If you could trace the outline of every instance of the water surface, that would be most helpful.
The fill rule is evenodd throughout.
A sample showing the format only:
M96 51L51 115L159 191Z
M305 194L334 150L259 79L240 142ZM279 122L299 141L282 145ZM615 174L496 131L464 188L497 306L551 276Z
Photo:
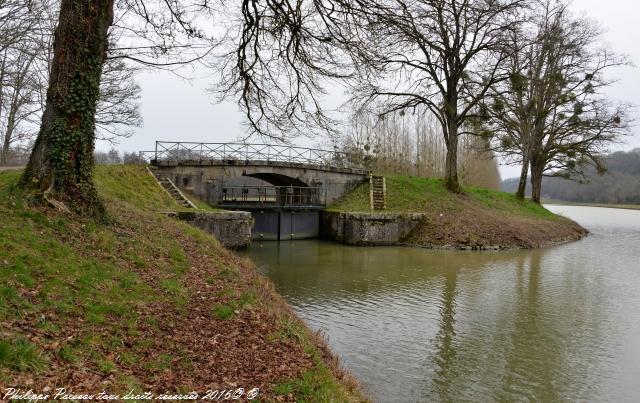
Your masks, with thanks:
M567 206L549 206L554 211L573 218L591 231L591 235L580 242L534 251L496 252L432 251L414 248L356 248L323 241L268 242L252 245L249 254L299 314L314 330L321 329L328 338L331 347L374 399L379 402L530 400L640 402L640 211Z

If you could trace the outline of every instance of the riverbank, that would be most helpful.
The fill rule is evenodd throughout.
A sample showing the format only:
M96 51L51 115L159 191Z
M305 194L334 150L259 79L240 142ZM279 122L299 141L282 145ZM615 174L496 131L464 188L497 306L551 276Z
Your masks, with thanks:
M351 376L342 370L320 336L312 333L295 315L269 282L257 273L252 263L224 249L213 237L185 223L167 217L163 212L175 208L175 203L142 167L120 166L101 166L96 171L96 183L113 222L106 225L29 205L27 198L12 187L20 173L16 171L0 172L0 273L0 386L51 393L61 386L78 393L98 393L102 391L122 395L128 392L180 393L259 388L261 401L365 401Z
M398 243L414 246L448 249L519 249L538 248L581 239L589 232L570 219L556 215L543 207L528 200L521 201L511 194L466 186L461 194L455 194L447 191L442 180L389 175L386 178L386 213L405 214L421 214L420 222ZM328 209L332 212L354 213L370 211L369 184L364 184Z
M632 204L618 204L596 203L582 203L565 201L555 200L544 200L543 203L545 204L556 205L590 207L595 207L615 209L634 210L640 210L640 205Z
M274 282L279 290L312 327L325 329L332 346L371 394L380 402L517 402L522 401L559 402L594 401L635 402L640 394L637 373L640 361L640 324L637 319L640 308L640 272L637 268L640 257L640 214L633 211L580 207L548 206L552 212L561 212L594 232L582 241L551 248L506 251L498 253L472 253L401 247L359 248L312 240L306 241L254 244L249 250L250 256Z

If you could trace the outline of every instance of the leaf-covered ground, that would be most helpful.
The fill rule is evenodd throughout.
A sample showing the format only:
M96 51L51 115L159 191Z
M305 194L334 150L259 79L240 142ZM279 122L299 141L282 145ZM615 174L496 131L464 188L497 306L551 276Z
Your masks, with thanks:
M0 172L0 388L15 387L50 390L60 387L72 388L78 392L98 392L102 390L121 394L132 390L159 393L259 387L261 401L362 401L362 397L351 377L342 371L320 338L310 333L275 292L271 284L257 273L253 265L221 247L215 239L199 230L158 213L175 207L174 202L157 185L149 174L141 167L98 167L95 177L113 223L106 225L84 220L30 204L28 198L12 187L20 172Z

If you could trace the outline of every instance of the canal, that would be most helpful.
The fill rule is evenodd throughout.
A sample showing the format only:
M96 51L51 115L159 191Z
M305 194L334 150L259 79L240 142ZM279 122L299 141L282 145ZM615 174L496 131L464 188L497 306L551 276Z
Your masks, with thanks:
M536 251L483 252L432 251L414 248L358 248L320 241L266 242L253 244L248 253L302 318L314 329L324 332L330 345L376 402L531 400L558 401L636 401L640 395L640 211L560 206L549 206L552 210L576 220L591 231L591 235L582 241Z

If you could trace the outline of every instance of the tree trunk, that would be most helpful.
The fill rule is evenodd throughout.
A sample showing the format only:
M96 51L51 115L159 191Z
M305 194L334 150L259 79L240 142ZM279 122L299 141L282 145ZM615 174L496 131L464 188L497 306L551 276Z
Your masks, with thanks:
M9 151L15 125L14 123L15 119L15 111L12 110L13 113L10 113L7 122L4 139L0 153L0 165L7 165L8 161Z
M13 142L13 136L16 126L16 117L20 104L20 91L22 88L24 77L26 70L24 70L24 73L20 73L14 84L14 90L11 99L9 114L8 114L4 140L2 150L0 157L0 165L6 165L8 161L8 157L11 143Z
M107 32L113 20L113 0L62 0L58 25L55 32L54 53L49 80L46 104L39 133L27 167L21 179L21 186L43 193L44 199L56 201L55 205L69 207L77 213L99 217L104 216L104 209L98 197L92 178L95 135L95 116L99 93L100 78L107 51Z
M532 195L532 199L536 204L541 204L541 193L542 183L544 168L544 164L534 159L531 162L531 173Z
M454 119L448 124L447 131L446 144L447 150L445 168L445 179L447 188L451 191L456 193L461 191L461 189L458 178L458 166L457 162L458 152L458 127Z
M524 154L523 159L522 168L519 181L518 188L515 196L519 199L524 200L526 192L526 188L528 176L529 166L529 158L527 154Z
M3 112L3 98L4 90L3 85L5 81L5 70L7 54L5 53L2 60L2 64L0 67L0 119ZM0 165L6 165L6 158L8 151L3 145L1 150L0 148ZM4 137L0 137L2 139L3 143L6 142L6 136Z

